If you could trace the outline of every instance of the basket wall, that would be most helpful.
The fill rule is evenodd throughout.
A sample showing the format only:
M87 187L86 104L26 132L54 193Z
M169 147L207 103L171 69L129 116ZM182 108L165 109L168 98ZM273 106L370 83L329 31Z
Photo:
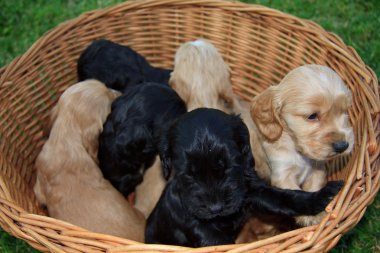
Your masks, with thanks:
M65 89L76 82L76 62L80 54L94 39L105 38L121 44L130 46L143 55L155 66L172 68L175 52L181 43L198 38L207 38L218 48L231 68L234 91L248 101L270 85L278 83L291 69L309 62L329 66L340 75L352 91L354 100L349 113L354 128L356 144L352 155L331 162L329 179L345 179L346 186L328 208L331 212L320 225L297 230L262 241L244 245L234 245L206 248L204 252L232 250L236 252L248 250L260 250L269 249L275 252L287 249L291 252L328 250L335 245L341 236L358 222L379 188L380 138L379 114L380 108L378 82L372 70L364 64L355 51L346 45L335 35L327 32L316 24L265 7L225 1L163 1L144 0L127 2L110 8L89 12L59 25L40 38L28 51L0 71L0 226L40 250L86 252L93 250L128 251L136 250L183 251L181 247L145 245L118 238L88 232L66 223L37 214L44 214L38 207L32 189L35 178L34 161L43 144L43 129L50 110Z

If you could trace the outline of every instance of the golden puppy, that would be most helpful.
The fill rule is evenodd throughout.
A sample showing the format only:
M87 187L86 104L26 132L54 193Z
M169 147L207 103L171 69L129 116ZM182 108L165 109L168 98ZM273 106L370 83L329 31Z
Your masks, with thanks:
M328 67L317 65L305 65L295 69L286 75L279 85L270 87L252 100L251 109L251 115L255 125L258 142L262 145L257 145L252 148L263 149L259 152L261 157L254 156L260 166L255 167L260 176L269 181L272 185L285 189L301 189L307 191L316 191L322 188L326 182L326 174L324 162L338 156L350 153L354 144L354 135L348 119L348 110L352 101L352 95L338 74ZM319 223L324 214L319 217L299 217L296 222L301 225L309 225Z
M97 164L98 137L101 131L105 120L110 111L111 103L120 93L107 88L100 82L93 80L88 80L76 84L68 88L61 96L51 115L52 126L49 138L44 145L36 160L37 180L34 189L37 199L41 205L46 205L50 216L59 219L69 222L95 232L109 234L143 242L145 221L143 215L134 209L118 191L104 178Z

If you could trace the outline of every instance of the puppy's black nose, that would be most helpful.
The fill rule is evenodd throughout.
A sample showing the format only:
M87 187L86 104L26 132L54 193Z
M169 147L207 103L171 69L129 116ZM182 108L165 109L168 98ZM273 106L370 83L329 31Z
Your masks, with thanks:
M332 145L335 152L340 153L344 152L348 147L349 145L349 143L345 141L338 141L334 143L332 144L334 145Z

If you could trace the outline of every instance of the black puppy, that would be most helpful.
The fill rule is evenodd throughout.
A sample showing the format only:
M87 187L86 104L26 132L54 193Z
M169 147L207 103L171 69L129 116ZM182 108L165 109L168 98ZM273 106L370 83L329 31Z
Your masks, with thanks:
M254 163L249 142L249 131L238 115L229 115L219 110L202 108L194 110L179 117L168 130L161 140L159 153L167 176L173 168L174 175L167 185L158 203L148 219L145 235L146 243L169 244L196 247L234 243L239 232L249 216L255 212L267 213L291 216L303 214L315 214L321 211L341 188L342 182L329 182L326 187L317 192L308 192L278 189L270 186L258 178L254 170Z
M128 46L123 46L107 40L96 40L89 45L82 53L78 61L77 70L79 82L88 79L96 79L106 84L107 87L117 90L123 91L126 87L144 82L154 82L167 84L170 77L171 70L152 67L144 57L136 52Z
M186 112L186 105L172 88L161 84L151 83L143 83L142 85L134 86L127 89L126 93L119 97L112 103L111 112L104 124L104 127L99 139L99 150L98 152L99 164L105 178L109 180L113 185L117 189L125 196L134 191L135 187L142 182L144 170L151 166L158 152L155 143L156 135L159 135L160 129L166 124L180 115Z

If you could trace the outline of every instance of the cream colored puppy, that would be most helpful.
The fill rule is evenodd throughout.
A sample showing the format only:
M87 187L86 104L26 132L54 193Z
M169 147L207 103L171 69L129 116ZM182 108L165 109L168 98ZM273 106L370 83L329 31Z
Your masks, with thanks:
M348 110L352 101L351 93L337 73L328 67L317 65L305 65L295 69L286 75L279 85L270 87L253 99L251 107L251 115L257 129L256 134L260 145L255 146L260 150L261 157L254 156L260 166L256 167L259 175L275 186L285 189L301 189L307 191L316 191L322 188L326 182L325 162L338 156L350 153L354 145L354 138L353 131L348 118ZM319 223L323 213L319 217L299 217L296 222L304 226Z
M51 115L51 129L49 137L36 160L37 180L34 189L37 199L41 205L46 205L50 216L79 226L95 232L118 236L142 242L144 241L144 233L145 219L142 214L133 208L122 195L104 178L97 164L98 137L111 107L112 102L120 93L107 88L100 82L93 80L88 80L76 84L68 88L61 96Z
M175 57L174 69L169 80L169 84L179 95L185 102L189 111L201 107L213 108L228 112L232 112L236 98L234 96L230 79L230 69L223 59L216 48L209 42L203 39L188 42L181 45L177 51Z

